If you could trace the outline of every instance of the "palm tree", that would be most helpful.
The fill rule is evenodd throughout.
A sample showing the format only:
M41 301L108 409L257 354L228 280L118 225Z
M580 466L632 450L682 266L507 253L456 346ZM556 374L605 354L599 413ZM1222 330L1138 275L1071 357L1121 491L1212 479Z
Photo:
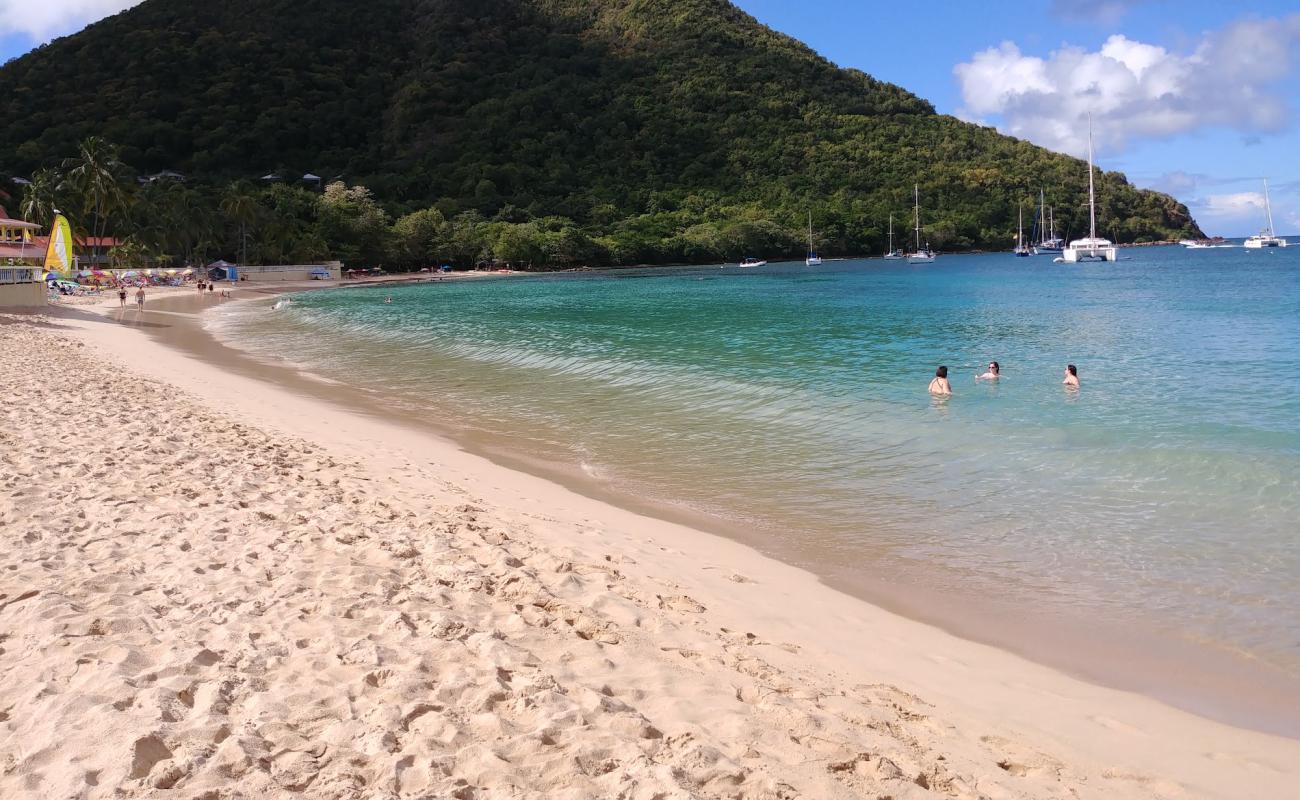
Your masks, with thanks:
M22 218L47 228L51 225L58 210L58 198L61 189L62 178L56 170L46 168L33 173L31 182L24 188L19 210Z
M126 267L141 266L148 259L147 249L138 241L134 237L130 237L113 248L109 254L112 264L116 267Z
M221 210L230 221L239 226L240 264L247 264L247 226L256 221L261 210L255 197L244 183L233 183L228 186L220 203Z
M91 218L92 254L97 257L99 241L105 235L110 215L124 208L127 202L127 196L120 181L124 166L119 158L117 148L99 136L90 136L80 143L78 155L63 162L66 180L81 194L84 212Z

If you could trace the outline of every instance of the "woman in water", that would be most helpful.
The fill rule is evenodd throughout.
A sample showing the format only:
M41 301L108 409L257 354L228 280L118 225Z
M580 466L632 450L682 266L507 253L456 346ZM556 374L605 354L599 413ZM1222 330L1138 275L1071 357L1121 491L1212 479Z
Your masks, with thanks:
M1000 376L1000 367L998 362L994 361L989 363L988 371L985 373L977 376L976 380L997 380Z
M1062 384L1068 387L1078 388L1080 384L1077 373L1077 367L1073 364L1068 364L1065 371L1065 376Z
M940 395L951 395L952 391L947 376L947 366L939 366L936 371L935 376L929 384L928 390L931 394Z

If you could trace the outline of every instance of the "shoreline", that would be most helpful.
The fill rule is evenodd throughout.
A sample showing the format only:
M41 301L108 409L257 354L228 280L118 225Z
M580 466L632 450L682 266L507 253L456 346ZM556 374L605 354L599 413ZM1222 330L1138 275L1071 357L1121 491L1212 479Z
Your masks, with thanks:
M195 318L193 330L184 330L187 321L178 317L167 344L241 374L275 382L279 387L384 420L420 436L432 436L504 468L524 472L603 503L741 543L768 557L812 573L823 585L902 617L939 628L959 638L995 647L1092 684L1140 694L1207 718L1238 727L1300 739L1300 695L1294 694L1295 676L1209 642L1190 642L1154 626L1095 625L1083 616L1061 617L1025 610L995 597L978 596L945 584L941 574L920 567L902 578L879 570L840 569L791 544L778 543L742 525L693 509L643 498L586 474L574 465L545 460L542 454L523 453L509 438L385 403L382 394L307 373L289 363L269 363L218 339Z
M989 730L1010 734L1012 741L1065 751L1070 762L1095 768L1105 796L1118 796L1128 785L1103 780L1121 775L1155 773L1141 785L1160 779L1185 783L1196 795L1231 797L1248 781L1255 789L1275 780L1278 793L1295 781L1300 742L1220 724L1170 707L1147 697L1092 685L995 648L960 639L931 626L899 616L828 587L813 574L769 558L736 541L642 515L577 494L550 481L507 469L430 435L412 436L410 428L287 390L284 381L264 380L197 360L168 345L129 327L74 314L54 320L103 353L103 358L202 398L206 405L238 415L250 424L355 456L359 446L366 449L365 464L404 491L421 492L403 477L417 463L495 507L550 521L548 544L589 548L592 535L627 563L642 563L668 575L709 610L709 619L736 630L757 630L761 637L793 642L806 659L856 681L888 682L933 704L933 715L970 737ZM169 322L185 313L169 309L164 310Z

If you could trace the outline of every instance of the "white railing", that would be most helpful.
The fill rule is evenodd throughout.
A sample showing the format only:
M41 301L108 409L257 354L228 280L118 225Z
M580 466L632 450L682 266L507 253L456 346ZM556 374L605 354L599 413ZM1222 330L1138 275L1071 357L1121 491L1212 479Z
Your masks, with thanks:
M10 268L0 268L0 284L25 284L38 282L39 278L36 268L24 267L20 267Z

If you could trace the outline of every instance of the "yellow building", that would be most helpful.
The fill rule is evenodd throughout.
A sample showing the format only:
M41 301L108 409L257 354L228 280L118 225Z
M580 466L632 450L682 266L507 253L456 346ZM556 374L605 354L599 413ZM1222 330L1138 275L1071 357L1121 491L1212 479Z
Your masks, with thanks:
M37 240L36 235L41 228L37 224L10 218L4 209L0 206L0 306L38 306L46 304L46 289L42 273L47 240Z

